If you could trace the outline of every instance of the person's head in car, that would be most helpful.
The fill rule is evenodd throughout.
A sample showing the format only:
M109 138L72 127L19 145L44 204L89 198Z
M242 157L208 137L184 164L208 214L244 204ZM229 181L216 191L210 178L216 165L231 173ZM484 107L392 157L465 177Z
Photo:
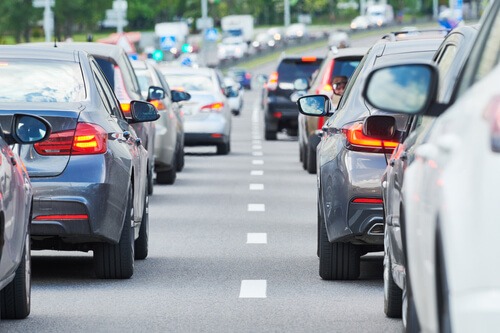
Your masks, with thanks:
M332 87L334 94L340 96L343 94L348 78L345 76L335 76L332 80Z

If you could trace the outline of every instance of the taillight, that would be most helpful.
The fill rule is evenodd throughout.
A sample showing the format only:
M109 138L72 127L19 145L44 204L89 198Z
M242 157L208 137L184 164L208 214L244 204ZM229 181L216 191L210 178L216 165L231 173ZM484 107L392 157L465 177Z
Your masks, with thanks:
M246 79L250 79L251 78L251 74L249 73L245 73L245 77Z
M320 117L318 120L318 124L317 128L318 130L322 130L323 124L324 126L325 118L326 117Z
M317 58L315 57L303 57L300 59L304 62L313 62L317 60Z
M325 91L332 91L333 89L331 85L329 84L327 84L320 90Z
M46 141L34 145L35 150L41 155L77 155L98 154L106 152L107 148L107 132L99 126L94 124L84 123L78 123L76 130L70 130L52 133Z
M267 89L270 91L273 91L277 89L278 85L278 78L279 76L277 72L274 72L270 75L269 80L269 81L267 85Z
M121 70L118 66L114 66L114 91L117 98L120 101L122 109L126 117L130 117L130 106L129 102L123 102L126 101L130 101L132 100L129 95L126 89L126 88Z
M354 203L375 203L379 204L383 203L383 201L382 199L368 198L357 198L352 201Z
M216 103L214 103L209 105L203 106L200 111L201 112L217 112L219 113L223 111L224 104L220 102Z
M150 103L151 103L156 107L158 111L163 110L167 109L166 108L164 104L161 100L151 100Z
M348 148L356 150L356 149L369 150L375 150L378 152L383 152L383 148L392 150L398 146L398 142L389 141L385 141L369 137L363 134L363 123L357 123L348 126L342 130L348 142Z
M130 107L131 109L130 103L120 103L121 108L124 113L126 116L130 116Z
M500 96L495 96L489 103L485 110L484 115L483 113L484 118L490 122L490 129L491 133L490 134L491 148L493 152L500 152Z

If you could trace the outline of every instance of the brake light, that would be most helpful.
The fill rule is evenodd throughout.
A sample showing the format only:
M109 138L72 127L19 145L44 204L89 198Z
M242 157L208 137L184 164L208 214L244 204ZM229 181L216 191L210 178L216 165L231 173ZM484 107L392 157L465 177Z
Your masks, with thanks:
M366 198L357 198L352 201L354 203L383 203L383 201L382 199Z
M38 216L33 219L35 220L67 220L84 219L88 219L88 215L41 215L43 216Z
M156 107L158 111L163 110L165 110L166 109L164 103L160 100L153 100L149 102L151 103Z
M245 77L246 79L250 79L251 78L251 74L249 73L245 73Z
M267 85L267 89L270 91L273 91L277 89L278 85L278 80L279 74L276 72L274 72L270 75L269 80L269 81Z
M317 60L317 58L315 57L302 57L301 61L302 60L304 62L313 62Z
M35 150L41 155L77 155L98 154L106 152L107 148L107 132L99 126L94 124L84 123L78 123L76 130L70 130L52 133L46 141L34 145Z
M120 101L122 109L126 117L130 117L130 104L128 103L123 102L125 101L130 101L132 100L127 92L123 77L121 70L118 66L114 66L114 91L117 98Z
M391 141L385 141L369 137L364 135L362 129L363 131L363 123L357 123L347 127L342 130L350 146L349 148L359 148L372 150L376 150L384 148L389 149L393 149L397 147L399 143Z
M219 113L223 111L224 104L222 102L218 102L209 105L203 106L200 111L203 112L215 112Z
M320 117L318 120L318 124L317 129L320 130L321 130L323 126L325 121L325 117Z
M332 91L333 89L331 85L329 84L327 84L320 90L325 91Z
M282 117L282 113L280 112L274 112L273 115L273 117L278 118L278 119Z

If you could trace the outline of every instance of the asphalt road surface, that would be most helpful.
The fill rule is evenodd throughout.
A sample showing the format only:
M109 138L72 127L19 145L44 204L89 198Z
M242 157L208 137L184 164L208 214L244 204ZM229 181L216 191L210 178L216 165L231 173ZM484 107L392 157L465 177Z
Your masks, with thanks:
M263 116L259 108L260 96L258 88L245 92L245 104L240 116L233 118L231 153L226 156L217 156L213 147L187 148L185 168L173 186L155 186L150 202L150 253L146 260L136 262L134 276L128 280L99 280L94 275L91 253L61 253L49 251L33 252L32 309L30 316L25 320L0 322L0 332L305 332L401 332L401 320L387 319L383 312L382 256L378 254L362 258L360 279L356 281L322 281L318 274L318 259L316 255L316 177L302 170L299 160L297 139L280 133L278 141L267 142L263 138ZM271 72L276 67L274 63L254 69L254 74ZM367 45L377 38L354 42L354 46ZM306 53L308 55L323 55L326 49Z

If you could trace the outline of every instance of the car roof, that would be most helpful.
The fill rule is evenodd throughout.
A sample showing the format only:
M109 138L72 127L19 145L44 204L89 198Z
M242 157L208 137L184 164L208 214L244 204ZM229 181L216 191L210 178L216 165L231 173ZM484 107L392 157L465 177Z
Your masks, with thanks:
M176 66L170 67L172 66L160 66L159 69L162 73L183 74L195 74L208 75L212 75L216 72L213 69L204 67L195 68L191 67L183 66L182 67Z
M96 55L100 57L117 59L125 52L122 47L116 45L110 44L99 43L89 42L59 42L56 44L58 49L72 49L83 50L93 55ZM54 47L54 43L43 42L45 43L32 43L28 44L38 47Z
M338 49L335 51L330 50L328 53L327 57L330 58L346 57L355 56L364 56L367 52L369 48L367 47L359 47L355 48L344 48Z
M384 47L383 55L399 54L404 53L422 52L429 51L436 51L443 40L443 38L438 38L434 39L428 39L408 40L404 40L392 42L385 43L385 49Z
M0 52L2 57L14 58L37 59L46 59L64 61L68 61L79 62L77 51L73 50L64 50L54 47L41 50L41 49L35 47L31 47L30 44L23 44L19 45L4 45L0 46Z

